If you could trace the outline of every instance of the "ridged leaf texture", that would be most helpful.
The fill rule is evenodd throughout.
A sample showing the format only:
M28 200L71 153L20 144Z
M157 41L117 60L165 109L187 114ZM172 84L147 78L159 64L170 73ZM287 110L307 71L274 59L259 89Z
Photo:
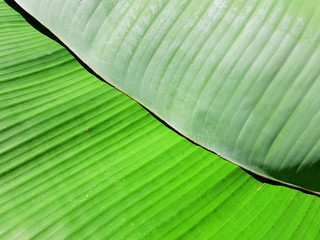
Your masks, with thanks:
M0 2L0 193L0 239L176 239L319 239L320 198L285 187L262 184L238 167L191 143L163 125L138 104L113 88L99 81L85 70L63 47L34 30L27 22L4 3ZM53 10L51 6L44 11L48 14Z
M319 68L320 56L319 44L320 38L320 5L318 0L304 1L300 0L266 1L190 0L184 1L166 0L114 0L16 0L20 5L49 29L92 69L110 83L126 93L148 108L175 129L194 141L233 162L260 175L314 191L320 191L320 94Z

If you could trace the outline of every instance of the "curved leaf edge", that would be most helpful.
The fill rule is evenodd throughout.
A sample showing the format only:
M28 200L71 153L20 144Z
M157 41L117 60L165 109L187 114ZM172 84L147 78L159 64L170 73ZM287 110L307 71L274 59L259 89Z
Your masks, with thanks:
M55 32L29 13L26 9L14 0L4 0L7 4L20 14L28 23L38 31L57 42L64 47L67 51L73 55L76 59L88 72L92 74L100 80L106 83L112 87L116 89L130 98L139 104L165 125L180 135L197 145L218 156L224 160L229 162L245 170L249 174L253 176L256 175L262 183L268 183L273 185L277 184L297 190L307 194L314 195L320 198L320 192L319 192L306 188L290 183L277 179L263 172L255 171L244 165L223 156L216 151L205 146L198 142L172 126L164 119L142 103L135 98L110 82L105 78L97 72L94 69L72 50L72 47L67 45ZM38 26L34 26L36 22ZM43 29L39 29L40 26Z

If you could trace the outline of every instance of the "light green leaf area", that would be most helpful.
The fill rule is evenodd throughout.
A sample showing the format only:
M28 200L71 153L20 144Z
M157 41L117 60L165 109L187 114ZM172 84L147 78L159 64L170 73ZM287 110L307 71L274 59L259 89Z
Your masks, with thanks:
M319 239L320 198L285 187L263 185L238 167L195 145L164 126L133 100L89 74L63 47L34 30L27 22L4 3L0 2L0 183L0 239L177 239Z
M320 52L319 48L320 36L320 5L318 0L273 0L267 1L189 0L185 1L139 0L132 1L122 0L17 0L16 2L48 28L76 54L96 72L109 82L135 99L153 112L182 134L227 159L260 175L318 192L320 191L320 85L319 72Z

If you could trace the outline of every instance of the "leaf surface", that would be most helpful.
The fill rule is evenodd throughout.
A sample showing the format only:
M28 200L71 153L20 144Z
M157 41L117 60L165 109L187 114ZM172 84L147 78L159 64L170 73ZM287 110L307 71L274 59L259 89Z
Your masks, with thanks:
M220 159L215 155L191 143L167 128L154 118L137 103L93 77L61 46L32 29L22 18L4 3L0 1L0 94L1 98L0 107L0 234L2 239L171 239L181 238L190 239L318 239L320 235L318 221L320 214L320 199L286 187L263 185L234 165Z
M320 33L319 1L285 0L260 1L252 0L245 1L199 0L178 1L142 0L129 1L123 0L61 0L57 1L45 0L16 0L20 5L48 28L97 73L110 83L134 98L184 135L227 159L260 175L315 191L320 191L320 95L319 65L320 59L319 41Z

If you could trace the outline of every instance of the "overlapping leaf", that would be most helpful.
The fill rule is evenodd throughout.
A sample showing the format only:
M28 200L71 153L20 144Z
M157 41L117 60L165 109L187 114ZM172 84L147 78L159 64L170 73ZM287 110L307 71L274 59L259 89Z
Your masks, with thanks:
M320 203L319 198L287 188L261 184L237 167L194 145L165 127L135 102L87 73L65 49L34 30L16 13L5 4L0 1L0 99L0 165L0 234L2 239L85 239L173 239L177 238L190 239L318 239L320 235L319 229Z
M44 0L16 0L19 4L53 32L76 54L102 77L140 102L183 134L220 155L256 173L267 177L315 191L320 191L320 116L319 112L320 100L320 87L319 72L320 52L319 48L320 36L319 1L285 0L260 1L252 0L247 1L197 0L180 1L138 0L133 1L119 0L115 1L109 0L62 0L58 1Z

